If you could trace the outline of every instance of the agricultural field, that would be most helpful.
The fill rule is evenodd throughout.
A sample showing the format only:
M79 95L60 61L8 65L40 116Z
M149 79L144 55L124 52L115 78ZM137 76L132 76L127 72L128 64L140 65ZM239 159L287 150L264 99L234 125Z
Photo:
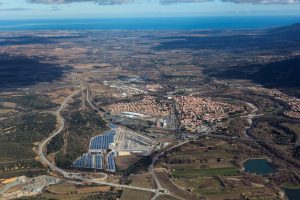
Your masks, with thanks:
M185 169L187 168L180 169L176 168L172 169L172 176L175 178L186 178L201 177L205 177L224 176L235 176L239 175L239 169L235 167L230 167L232 168L210 168L192 169Z
M53 193L46 190L44 193L38 196L34 197L29 197L17 198L17 200L97 200L101 199L114 200L120 196L119 192L106 191L101 191L102 189L97 188L100 190L96 192L82 193L78 193L77 190L72 190L72 192L70 193L61 193L59 189L58 192L59 193ZM66 187L67 191L70 191L70 189ZM90 186L89 190L93 190Z
M146 187L147 188L154 188L154 183L150 174L133 174L128 177L128 179L131 183L130 185ZM139 191L125 190L124 190L121 197L121 200L133 200L148 199L152 199L150 198L154 195L153 194L149 192Z
M264 155L256 150L246 145L222 141L210 138L206 139L205 138L198 141L193 141L178 148L176 148L161 158L159 165L163 166L167 169L157 172L160 178L164 181L163 177L170 176L171 181L166 187L175 191L175 187L180 187L184 191L189 191L198 195L199 196L204 196L209 199L218 199L234 198L238 199L243 195L250 197L262 195L269 196L271 199L277 196L277 191L272 189L272 187L263 186L266 180L258 176L246 173L243 170L242 161L248 158L263 157ZM268 191L270 193L264 193L264 191ZM177 189L176 191L181 191Z
M299 189L300 149L299 69L300 59L299 42L300 24L280 28L252 30L103 30L55 30L0 32L0 72L0 111L0 200L8 186L14 192L22 191L24 183L14 186L23 176L35 178L39 175L46 175L57 178L58 182L45 181L47 186L41 189L35 186L26 190L34 192L22 193L20 200L151 200L209 200L246 199L287 200L284 189ZM70 8L79 1L61 1L52 7L53 11L65 2L71 3ZM166 4L176 2L160 0ZM53 1L42 1L50 5Z

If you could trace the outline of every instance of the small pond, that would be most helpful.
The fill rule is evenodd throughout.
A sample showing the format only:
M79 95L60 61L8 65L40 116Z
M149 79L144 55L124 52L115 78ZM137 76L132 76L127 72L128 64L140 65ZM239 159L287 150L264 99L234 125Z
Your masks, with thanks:
M300 189L292 189L284 188L285 195L287 196L289 200L299 200L300 198Z
M265 159L250 159L243 163L246 172L253 173L261 175L264 175L274 173L276 170L274 166L269 162Z

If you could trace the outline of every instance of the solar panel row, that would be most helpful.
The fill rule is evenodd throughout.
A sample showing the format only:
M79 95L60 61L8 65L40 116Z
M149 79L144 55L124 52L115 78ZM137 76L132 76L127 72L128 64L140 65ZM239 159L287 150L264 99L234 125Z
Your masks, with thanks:
M112 130L105 134L97 136L91 139L90 145L90 149L104 150L108 149L110 144L114 142L115 131Z
M103 169L103 159L102 155L98 154L83 154L82 157L81 157L73 162L72 166L75 167L79 168L96 169Z
M108 170L114 172L116 171L116 166L114 158L116 156L116 152L114 151L113 151L108 155L107 159L108 157Z
M96 155L95 158L96 163L94 164L96 164L95 167L97 169L103 169L103 168L102 164L103 166L102 161L102 156L100 155Z

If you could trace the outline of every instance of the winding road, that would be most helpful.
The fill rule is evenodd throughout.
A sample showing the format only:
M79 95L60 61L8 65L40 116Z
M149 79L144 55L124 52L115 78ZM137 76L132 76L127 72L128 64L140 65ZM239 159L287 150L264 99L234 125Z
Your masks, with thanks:
M118 188L129 189L138 190L155 193L155 194L159 194L162 192L157 189L149 188L148 188L126 185L113 183L101 181L97 181L92 179L88 179L83 177L78 174L65 171L61 169L49 161L44 154L46 146L55 136L59 134L64 130L65 126L65 120L61 114L61 112L65 107L69 100L76 95L85 90L87 91L87 95L88 101L90 104L91 102L89 99L89 93L88 89L85 85L81 85L81 89L73 93L66 98L56 112L57 122L58 122L58 126L57 130L50 134L50 136L41 142L37 145L37 153L39 157L41 162L46 166L48 166L51 170L60 174L65 178L70 179L76 180L80 180L86 182L110 186Z
M61 169L56 166L49 161L44 154L44 150L46 145L57 135L63 131L65 127L65 120L61 114L61 112L65 107L67 103L70 99L84 90L84 88L81 88L81 89L73 93L66 98L63 102L59 108L56 112L56 114L58 125L58 129L54 132L47 138L43 141L38 144L37 149L38 155L42 163L47 166L53 171L58 172L64 176L64 177L68 177L68 173Z
M57 173L63 176L64 178L89 183L93 183L101 185L105 185L123 189L128 189L137 190L154 193L153 200L157 198L158 196L163 195L169 195L174 197L178 199L183 199L173 194L170 194L168 190L162 187L156 175L154 170L154 166L159 157L163 155L166 152L185 144L191 140L186 140L168 148L165 150L155 155L149 167L149 171L153 178L156 184L157 189L151 188L147 188L129 185L113 183L104 181L99 181L83 177L80 173L74 173L66 171L58 167L47 159L45 155L45 150L47 145L54 137L62 132L65 128L65 120L61 114L62 110L66 107L67 103L75 96L82 92L86 91L86 100L91 108L101 116L103 114L100 110L96 108L91 99L92 95L88 85L86 82L80 81L80 86L81 88L70 95L64 100L59 108L56 112L57 122L57 130L51 133L49 137L37 144L37 153L41 162L46 166L48 166L52 171ZM205 133L201 136L206 135Z

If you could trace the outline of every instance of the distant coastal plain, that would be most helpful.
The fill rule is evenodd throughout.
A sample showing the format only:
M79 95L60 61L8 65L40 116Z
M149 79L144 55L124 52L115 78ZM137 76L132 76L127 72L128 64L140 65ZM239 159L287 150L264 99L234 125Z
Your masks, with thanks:
M113 18L91 19L57 19L25 20L0 20L0 31L32 30L189 30L212 29L259 29L283 26L299 22L300 20L300 16L232 16L230 17L217 16L213 17L180 17L182 18L174 17L152 18L137 18L133 20L133 18Z

